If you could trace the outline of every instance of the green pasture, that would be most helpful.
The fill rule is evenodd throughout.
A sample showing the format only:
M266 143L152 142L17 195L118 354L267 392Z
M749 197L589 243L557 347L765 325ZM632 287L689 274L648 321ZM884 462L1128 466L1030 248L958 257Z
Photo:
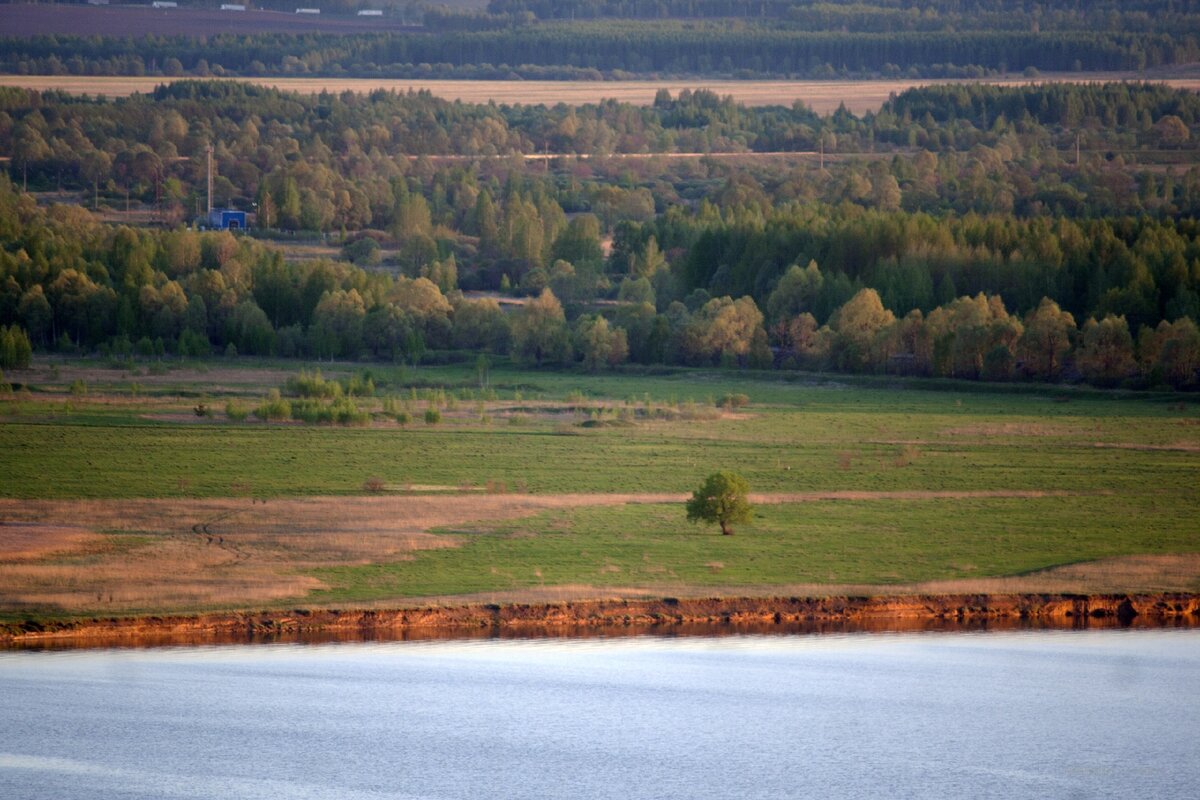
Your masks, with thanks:
M443 533L462 542L459 548L420 552L413 561L318 570L315 574L332 587L309 598L323 603L362 602L392 598L499 592L569 584L603 587L640 587L663 592L729 591L793 584L861 584L877 586L942 579L974 579L1023 573L1058 565L1121 555L1195 552L1200 545L1196 522L1200 499L1195 494L1165 502L1159 494L1140 497L1096 496L1067 498L873 501L830 501L757 507L753 521L726 538L715 526L699 527L685 522L682 505L639 505L616 508L589 508L543 514L530 519Z
M754 492L908 492L909 499L854 499L757 506L754 520L731 538L686 522L682 504L581 507L502 523L486 520L438 535L453 537L458 547L416 552L409 560L313 570L329 589L281 603L324 605L508 592L568 585L641 588L667 594L748 592L773 586L855 584L878 586L947 579L985 579L1118 555L1200 553L1200 403L1185 395L1126 394L1023 385L985 390L977 385L876 379L828 380L820 376L757 376L734 372L673 370L662 374L581 374L493 369L484 388L472 367L373 368L377 396L361 402L377 415L368 427L228 421L220 409L231 396L250 406L289 373L278 364L257 364L259 383L226 374L224 386L208 385L204 371L169 371L135 398L119 392L127 377L115 370L111 384L94 378L85 397L34 382L0 400L0 497L19 499L362 495L368 478L379 478L385 493L426 486L554 493L687 493L713 470L734 470L747 478ZM1051 497L946 499L921 497L929 491L1065 492ZM455 399L439 425L425 424L420 413L435 392ZM414 411L410 425L400 427L380 413L384 397L398 399ZM722 415L712 405L729 393L746 394L750 404ZM190 410L201 400L217 411L211 418L197 418ZM445 504L469 502L466 495L447 492ZM324 368L333 377L361 367Z
M197 386L173 386L180 395L106 405L104 386L70 399L42 392L18 393L0 402L0 496L26 498L282 496L360 494L367 478L379 478L394 492L408 484L521 488L534 492L687 492L709 472L721 469L742 472L757 492L943 490L1048 490L1194 493L1200 484L1200 405L1170 397L1022 391L979 392L972 386L935 391L907 388L905 384L759 380L728 372L676 372L663 376L494 371L489 378L494 398L483 421L473 411L476 400L464 400L436 426L422 422L423 399L415 400L412 424L358 428L249 421L231 424L220 411L225 397L216 393L205 401L217 410L213 419L188 419ZM476 377L471 368L379 370L380 395L407 398L436 386L466 392ZM711 399L744 392L751 403L735 415L713 419ZM548 401L572 405L551 414L522 413L510 421L504 414ZM588 427L600 406L605 425ZM614 418L622 407L630 410L632 422ZM178 413L173 417L155 411L165 406Z

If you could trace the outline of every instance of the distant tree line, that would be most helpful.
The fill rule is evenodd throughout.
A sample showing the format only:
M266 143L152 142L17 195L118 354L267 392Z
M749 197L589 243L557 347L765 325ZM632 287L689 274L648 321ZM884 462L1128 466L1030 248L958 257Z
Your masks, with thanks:
M185 36L112 38L56 36L0 38L0 71L16 74L253 76L304 75L378 77L599 77L638 74L833 77L841 75L978 76L1025 70L1135 70L1195 62L1200 54L1195 25L1143 31L1134 28L1051 30L911 30L877 31L811 30L802 25L706 20L696 21L595 20L525 24L507 18L478 18L478 24L453 23L456 17L447 17L436 31L359 34L226 34L201 38Z
M15 181L34 189L84 189L94 205L132 200L157 206L166 221L180 222L200 203L208 144L216 145L215 202L261 212L260 227L288 230L391 230L421 202L428 206L430 226L475 233L472 217L481 188L497 203L504 174L527 172L518 154L547 153L596 156L586 167L566 161L534 182L566 212L591 211L609 228L618 219L646 220L676 203L769 204L784 200L844 202L887 210L1070 216L1141 214L1188 216L1200 211L1200 176L1193 157L1200 142L1200 96L1155 85L946 86L906 91L875 113L817 115L804 106L747 108L705 91L660 94L648 108L610 102L576 108L479 105L446 102L421 92L302 96L228 83L187 81L119 102L0 88L0 150ZM607 162L605 155L625 153L820 151L832 158L827 164L796 163L784 169L751 161L733 170L719 163ZM421 161L422 156L481 156L478 162ZM401 202L399 181L420 196Z
M538 19L576 20L606 18L645 19L684 18L722 18L763 19L802 22L808 30L872 31L970 29L1059 30L1069 29L1161 31L1196 30L1200 5L1192 1L1164 3L1159 0L1139 0L1133 3L1108 0L1081 3L1070 0L1051 0L1035 4L1020 0L924 0L784 0L491 0L486 9L492 15L513 15L528 11Z
M616 304L597 305L577 296L565 306L552 287L569 296L580 289L574 264L558 258L542 291L508 312L492 297L471 297L426 277L413 278L327 261L290 264L265 245L226 233L139 230L98 224L79 207L40 208L3 178L0 182L3 251L0 255L0 320L4 363L23 367L31 345L68 352L97 352L114 358L254 354L290 357L423 361L440 353L507 353L520 364L604 369L626 363L824 370L942 376L981 380L1081 378L1097 385L1192 385L1200 367L1200 335L1191 316L1131 328L1129 315L1116 313L1124 299L1120 290L1105 296L1105 310L1081 321L1047 297L1021 317L996 294L958 295L946 279L937 288L949 298L926 312L917 307L899 316L885 305L879 292L837 272L828 278L816 263L789 266L760 305L750 296L718 295L699 288L669 303L653 287L670 288L674 276L649 239L616 290ZM555 248L579 255L584 274L597 275L579 250L593 241L568 227L556 240ZM1196 275L1195 240L1192 236L1190 271ZM653 268L653 282L641 273Z
M874 115L816 115L803 107L748 109L706 92L662 93L649 108L610 103L577 108L477 106L436 100L426 93L302 96L246 86L195 82L116 102L13 90L0 91L0 151L12 157L0 194L0 324L38 348L142 355L244 353L331 358L429 360L485 351L509 354L523 363L601 369L623 363L830 369L992 379L1081 377L1099 383L1189 384L1194 323L1200 316L1200 170L1190 165L1200 113L1195 95L1154 86L944 87L905 92ZM268 242L180 227L203 184L203 152L216 141L217 199L256 210L258 235L326 231L342 246L340 259L288 264ZM547 166L511 156L534 149L573 152L774 148L788 142L863 154L838 161L593 159ZM22 186L33 188L75 187L83 206L137 199L160 208L160 229L104 225L80 205L38 206ZM440 161L419 154L479 154L481 159ZM1090 147L1077 159L1071 145L1085 133ZM1155 162L1165 157L1184 161L1184 172Z

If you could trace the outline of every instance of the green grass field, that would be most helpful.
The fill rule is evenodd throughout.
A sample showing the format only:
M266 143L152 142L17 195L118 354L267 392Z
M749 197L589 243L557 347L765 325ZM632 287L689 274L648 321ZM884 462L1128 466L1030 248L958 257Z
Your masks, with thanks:
M377 413L370 427L241 422L190 415L198 397L218 410L230 396L251 405L298 366L251 362L252 370L221 365L138 377L68 362L24 376L29 389L0 400L0 497L18 500L342 496L364 495L364 481L377 477L386 493L472 487L533 493L686 493L717 468L738 471L758 493L905 492L905 499L851 499L761 506L745 531L730 538L684 523L682 505L640 505L572 508L501 523L484 519L468 527L437 530L459 546L369 563L335 563L277 568L319 578L327 588L285 601L336 604L538 589L557 586L648 587L681 593L792 585L895 585L931 581L988 579L1124 555L1200 554L1200 403L1183 396L1118 394L1034 386L999 387L870 379L853 382L681 370L659 375L583 374L493 370L485 395L472 368L373 369L379 395L362 403ZM393 397L413 409L413 422L401 428L379 412L383 397ZM1065 496L930 498L923 492L1060 492ZM443 387L443 422L427 426L420 417L432 387ZM728 393L746 393L751 403L733 413L717 413L712 404ZM87 396L65 394L80 369L91 377ZM451 491L443 503L468 503L472 494ZM135 397L127 390L130 380L145 382Z
M517 591L563 585L646 587L666 593L702 589L718 593L736 587L811 585L890 585L1029 573L1064 564L1137 554L1168 554L1196 550L1200 499L1193 497L1165 508L1156 498L1097 497L1057 498L976 498L964 500L836 501L759 506L752 521L732 536L720 536L715 526L699 527L687 523L678 505L651 505L552 512L529 519L462 531L443 531L462 540L461 548L427 552L414 561L323 569L316 574L334 588L313 597L331 603L369 601L384 597L423 597ZM1071 525L1047 525L1048 520L1070 516Z

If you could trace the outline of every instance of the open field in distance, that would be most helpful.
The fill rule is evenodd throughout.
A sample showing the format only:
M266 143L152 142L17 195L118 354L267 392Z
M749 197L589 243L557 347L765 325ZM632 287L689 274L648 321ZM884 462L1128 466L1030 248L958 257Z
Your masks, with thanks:
M799 100L820 114L834 112L842 102L854 114L878 110L890 95L915 87L937 84L974 83L1013 85L1053 82L1100 82L1122 80L1147 80L1147 76L1134 73L1067 73L1043 76L1035 81L1023 78L966 80L907 79L856 81L780 81L689 79L614 81L496 81L297 77L227 78L311 95L324 91L365 93L380 89L399 91L427 90L439 98L474 103L582 105L608 99L639 105L650 105L659 89L668 89L673 95L683 90L707 89L749 106L790 105ZM0 75L0 85L113 97L149 92L169 80L159 77L63 76ZM1153 79L1182 90L1200 91L1200 76Z
M800 375L762 377L734 371L663 370L660 374L591 374L493 368L483 390L473 367L369 367L377 392L355 400L371 419L357 427L227 419L222 410L229 399L251 408L300 369L298 362L242 360L179 365L49 361L5 375L17 388L0 401L0 619L300 607L383 607L433 602L525 602L613 597L860 593L1199 591L1200 583L1200 405L1185 395L1116 393L1047 386L1004 387ZM757 496L755 518L731 537L686 522L681 500L709 471L729 468L745 474ZM325 364L326 378L360 374L364 365ZM750 404L733 410L716 406L728 392L746 393ZM411 415L406 425L384 411L384 402ZM436 425L422 421L430 407L441 409Z
M0 6L0 30L6 36L26 37L52 35L95 36L160 36L275 33L298 34L323 32L351 34L401 30L405 28L402 18L393 15L371 18L330 15L301 15L290 12L254 9L236 12L209 8L187 8L154 9L150 5L97 7L77 4L13 3Z

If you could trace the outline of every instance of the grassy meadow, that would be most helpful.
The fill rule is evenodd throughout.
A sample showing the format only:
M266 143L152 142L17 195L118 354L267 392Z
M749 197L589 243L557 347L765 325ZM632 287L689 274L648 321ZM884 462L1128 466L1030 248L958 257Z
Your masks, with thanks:
M260 607L627 595L863 591L1105 590L1164 588L1200 591L1200 405L1186 396L1114 393L1024 385L988 389L971 384L682 370L651 374L530 372L496 366L482 382L473 367L370 368L375 394L354 399L364 416L353 426L229 419L223 411L229 400L249 411L300 369L294 362L242 362L105 368L93 362L43 362L5 377L17 390L0 398L0 608L6 618ZM744 474L759 499L753 521L731 538L685 521L681 498L718 468ZM323 365L327 379L361 374L358 365Z

